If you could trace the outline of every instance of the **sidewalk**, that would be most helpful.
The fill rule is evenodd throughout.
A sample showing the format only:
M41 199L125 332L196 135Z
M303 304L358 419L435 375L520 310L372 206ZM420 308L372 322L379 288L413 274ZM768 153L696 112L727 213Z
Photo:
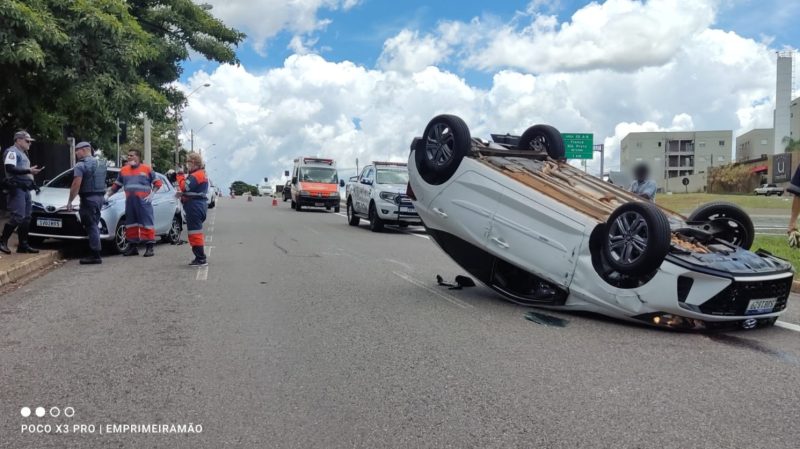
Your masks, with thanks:
M54 265L60 258L59 251L53 250L43 250L38 254L16 254L17 240L16 231L9 240L8 245L12 252L11 256L0 252L0 287L16 282L29 275L40 271ZM7 211L0 211L0 230L8 220L8 215Z

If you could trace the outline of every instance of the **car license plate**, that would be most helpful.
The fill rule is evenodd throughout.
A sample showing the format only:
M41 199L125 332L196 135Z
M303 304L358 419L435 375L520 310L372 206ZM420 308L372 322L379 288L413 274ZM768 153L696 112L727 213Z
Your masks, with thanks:
M315 203L315 207L320 207L324 206L324 203Z
M401 212L406 213L415 213L415 208L413 207L401 207L400 210Z
M772 312L774 308L778 298L772 298L770 299L758 299L750 300L747 308L745 312L746 315L768 313Z
M58 228L62 228L62 221L59 219L43 219L39 218L41 219L37 219L37 226L42 227Z

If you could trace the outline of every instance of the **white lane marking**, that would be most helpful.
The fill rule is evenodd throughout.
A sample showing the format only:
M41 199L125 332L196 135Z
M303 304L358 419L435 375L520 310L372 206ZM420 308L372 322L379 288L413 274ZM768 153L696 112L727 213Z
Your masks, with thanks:
M409 282L434 294L455 305L465 309L470 309L474 307L454 297L442 293L430 288L421 282L413 278L406 274L398 272L394 272L392 273Z
M406 234L411 235L422 238L426 239L430 239L430 236L426 235L423 235L406 231L400 230L400 232L402 232Z
M196 276L196 280L199 280L206 281L208 276L208 266L203 267L199 268Z
M208 231L209 233L213 233L214 231L214 227L213 225L209 227Z
M205 236L205 242L207 243L211 243L213 241L213 237L212 235L209 235Z
M335 213L335 215L337 215L347 218L347 215L345 214L339 213Z
M413 267L410 265L406 263L392 259L386 259L386 258L382 260L384 260L388 262L396 264L401 266L407 269L408 270L413 270Z
M209 258L211 257L211 250L215 247L211 246L207 246L205 247L206 251L206 257Z
M779 321L775 321L775 326L794 331L799 332L800 332L800 325Z

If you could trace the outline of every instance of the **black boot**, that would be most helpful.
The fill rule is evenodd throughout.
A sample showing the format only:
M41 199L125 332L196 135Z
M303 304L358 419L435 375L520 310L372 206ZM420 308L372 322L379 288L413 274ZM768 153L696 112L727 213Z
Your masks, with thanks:
M27 253L34 254L39 253L39 250L33 248L29 245L28 240L28 233L29 223L24 223L19 225L17 230L18 234L19 244L18 243L17 253Z
M82 264L100 264L102 263L102 259L100 255L100 251L92 251L92 254L88 257L82 259L81 258L79 263Z
M190 266L199 267L208 266L207 259L204 253L204 246L196 246L192 247L192 251L195 256L194 260L189 263Z
M154 243L147 243L146 246L146 250L143 256L144 257L150 257L154 256Z
M139 254L138 250L138 246L137 243L132 242L128 242L128 248L121 254L124 256L132 256L137 255Z
M0 236L0 251L7 254L11 254L11 250L7 247L8 240L12 234L16 227L17 226L7 223L6 223Z

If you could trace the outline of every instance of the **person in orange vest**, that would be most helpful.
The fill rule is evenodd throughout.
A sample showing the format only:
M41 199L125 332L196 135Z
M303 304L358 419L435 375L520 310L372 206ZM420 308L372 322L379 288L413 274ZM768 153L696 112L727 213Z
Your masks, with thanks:
M209 182L206 176L201 154L191 152L187 157L187 164L189 173L177 194L182 202L186 217L189 242L195 257L189 264L190 266L201 267L209 265L204 250L204 243L203 224L206 218L207 210L207 194L209 186Z
M186 176L183 167L178 167L176 175L176 179L178 186L178 190L183 192L186 179Z
M158 179L150 166L141 163L141 151L133 149L128 151L127 159L128 163L120 171L116 181L108 190L109 197L123 187L126 199L125 217L126 221L126 238L129 246L122 255L127 256L139 255L138 245L141 241L147 246L143 257L152 257L154 253L155 236L154 217L152 202L153 194L162 187L162 182Z

